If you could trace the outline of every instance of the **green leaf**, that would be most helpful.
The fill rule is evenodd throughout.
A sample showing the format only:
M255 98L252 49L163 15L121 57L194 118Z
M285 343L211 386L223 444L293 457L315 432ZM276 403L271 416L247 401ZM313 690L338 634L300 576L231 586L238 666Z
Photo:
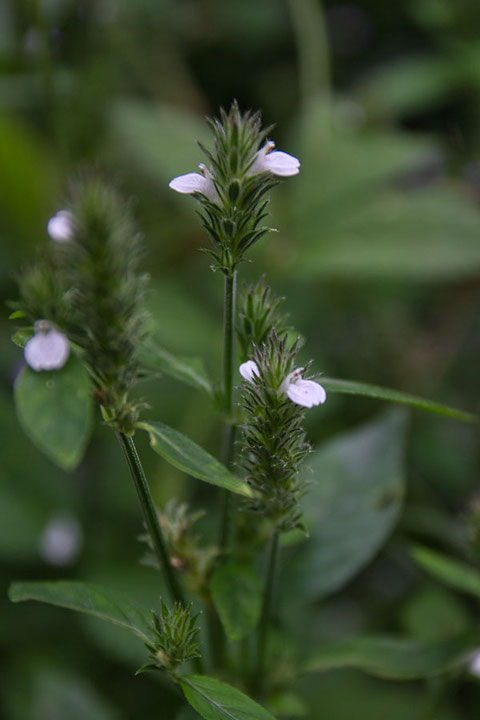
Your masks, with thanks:
M480 267L480 217L474 203L460 187L443 179L425 186L420 173L439 153L431 144L404 132L343 128L329 117L325 121L325 107L313 104L305 115L301 131L302 143L301 156L308 159L292 188L298 246L293 269L301 279L323 277L369 279L429 280L433 281L472 276Z
M88 374L77 357L72 354L63 369L55 371L43 371L37 372L27 367L22 370L15 384L15 399L18 418L24 430L35 445L60 467L66 470L70 470L76 467L82 458L90 434L92 414L91 389Z
M191 675L178 678L187 699L194 709L206 720L275 720L273 716L249 697L235 688L216 679L205 676Z
M224 465L191 440L176 430L159 422L139 423L138 427L148 432L152 449L174 466L191 476L209 483L248 497L252 497L252 492L247 484L230 473Z
M315 599L325 596L341 588L373 558L388 536L397 520L401 506L405 483L403 461L406 418L404 411L396 410L355 430L336 437L315 451L311 457L303 479L312 483L303 502L306 523L311 535L309 539L291 549L282 584L284 589L292 598Z
M167 184L174 176L194 171L203 156L195 141L207 142L210 140L208 128L200 116L165 104L154 106L131 100L115 103L112 112L112 124L114 136L123 153L127 155L167 192Z
M391 636L361 636L325 645L306 662L305 670L309 672L318 672L339 668L357 668L377 677L404 680L433 676L446 672L467 661L471 653L478 647L480 640L480 632L476 631L435 642L425 642Z
M34 335L34 331L33 327L23 327L14 332L11 338L12 342L21 348L24 348L28 340Z
M120 594L107 590L95 585L77 581L53 581L51 582L15 582L10 585L9 592L9 597L12 602L20 602L30 600L34 600L74 610L91 615L119 626L132 632L144 642L152 643L154 637L150 620L150 613L145 609L137 607L131 603Z
M476 569L464 564L455 559L450 558L422 546L418 546L412 549L412 554L416 562L421 565L424 569L440 581L461 592L480 598L480 572Z
M260 615L261 605L262 585L256 573L250 565L233 562L227 562L217 568L212 578L210 586L213 600L221 621L229 638L234 641L239 640L249 635L255 627Z
M195 388L210 393L212 392L212 386L205 372L201 358L186 358L176 357L163 348L153 343L148 343L141 347L138 353L139 358L148 368L162 372Z
M473 414L431 401L424 398L395 390L361 382L325 377L321 379L321 383L329 392L365 396L410 406L456 419L467 422L479 422L479 417Z

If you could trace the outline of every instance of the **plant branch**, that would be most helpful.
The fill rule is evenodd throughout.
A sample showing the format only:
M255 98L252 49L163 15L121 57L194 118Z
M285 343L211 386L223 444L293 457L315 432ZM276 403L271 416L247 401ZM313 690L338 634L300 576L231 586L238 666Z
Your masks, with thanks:
M278 556L279 542L279 535L278 530L274 529L271 537L267 561L265 581L263 593L261 613L258 627L257 642L257 653L255 673L253 679L253 688L256 695L260 695L263 688L265 669L265 662L268 632L270 621L272 601Z
M146 525L153 545L153 549L160 567L163 572L172 600L186 606L184 596L170 561L162 531L149 487L133 438L123 433L118 432L117 436L124 452L130 472L136 488Z

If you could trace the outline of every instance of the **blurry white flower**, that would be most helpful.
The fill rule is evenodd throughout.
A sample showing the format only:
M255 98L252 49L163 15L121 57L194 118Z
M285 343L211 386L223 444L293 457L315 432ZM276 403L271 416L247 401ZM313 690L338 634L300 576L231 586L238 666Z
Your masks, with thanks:
M254 376L258 376L259 372L257 364L254 361L250 360L240 365L239 371L243 378L248 381L251 382Z
M199 166L201 173L189 173L176 177L169 182L169 187L178 192L184 194L192 194L196 192L200 193L204 195L214 203L219 199L211 174L205 165L202 162Z
M70 345L68 339L63 333L56 329L54 325L46 320L41 320L34 323L35 334L26 344L24 350L24 357L27 364L35 371L50 370L54 370L62 368L65 364L69 356L70 350Z
M291 401L301 406L308 408L324 403L326 399L326 393L324 388L319 384L314 381L302 379L301 374L304 368L298 368L291 372L287 377L282 384L281 388L283 389Z
M46 525L41 536L39 546L39 551L42 558L52 565L61 566L66 565L74 561L78 555L82 544L82 533L81 528L76 518L70 515L60 514L56 514Z
M71 212L67 210L60 210L47 222L47 232L52 239L57 242L68 242L73 237L74 229L74 218Z
M324 403L326 399L326 391L321 385L314 381L310 380L304 380L301 376L303 368L297 368L287 376L280 386L281 391L285 392L288 398L293 402L298 405L308 408ZM259 372L257 364L254 361L250 360L241 365L239 369L240 373L245 380L252 382L254 375L258 376Z
M248 172L249 176L263 172L270 172L275 175L287 177L295 175L299 173L300 163L298 159L293 156L281 151L274 151L275 143L272 141L267 141L265 145L258 152L256 158L253 163Z
M477 677L480 677L480 650L477 650L471 657L469 663L469 672Z

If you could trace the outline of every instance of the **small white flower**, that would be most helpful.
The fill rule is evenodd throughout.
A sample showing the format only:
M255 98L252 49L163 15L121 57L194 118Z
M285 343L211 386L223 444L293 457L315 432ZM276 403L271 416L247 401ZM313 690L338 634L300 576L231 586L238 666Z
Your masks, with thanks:
M477 650L471 657L468 665L470 673L476 677L480 677L480 650Z
M302 379L301 375L304 368L297 368L287 376L282 384L281 388L287 395L292 402L301 406L308 408L324 403L326 399L326 393L324 388L319 384L314 381Z
M218 201L219 197L213 182L213 178L207 167L202 162L199 166L201 173L189 173L177 177L171 180L169 184L170 188L182 194L192 194L196 192L200 193L204 195L213 202Z
M250 360L240 365L239 371L243 378L248 381L252 383L254 376L259 376L259 372L257 364L254 361Z
M299 173L300 163L298 159L293 156L281 151L274 151L275 143L272 141L267 141L265 145L258 152L256 158L248 171L248 175L252 175L264 172L270 172L275 175L285 177L295 175Z
M49 235L54 241L62 243L67 242L73 237L74 231L74 218L72 213L67 210L59 210L57 214L50 218L47 224L47 231Z
M280 390L285 393L292 402L303 407L309 408L324 403L326 399L326 391L321 385L314 381L302 379L302 372L304 368L297 368L287 376L280 386ZM254 377L259 375L259 370L257 365L254 361L250 360L241 365L239 369L240 373L245 380L252 382Z
M53 516L49 521L45 527L39 541L39 551L42 558L52 565L57 566L62 566L67 565L75 561L78 556L81 549L82 541L82 530L80 525L75 517L61 513Z
M64 366L69 356L70 350L70 345L66 336L55 328L53 324L45 320L40 320L35 323L35 334L26 344L24 350L24 357L27 364L35 371L57 370Z

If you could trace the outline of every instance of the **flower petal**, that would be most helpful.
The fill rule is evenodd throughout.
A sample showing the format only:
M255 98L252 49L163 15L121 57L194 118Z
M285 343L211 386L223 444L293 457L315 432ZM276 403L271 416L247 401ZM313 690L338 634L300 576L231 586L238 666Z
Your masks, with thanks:
M198 192L204 195L213 201L219 198L218 197L215 187L211 179L198 173L189 173L172 179L169 184L170 188L182 194L191 194Z
M274 151L267 154L264 158L263 162L266 170L270 171L273 174L279 176L292 176L299 173L300 163L298 159L287 153L279 151Z
M72 213L67 210L61 210L49 220L47 224L47 231L50 237L57 242L68 242L73 237L74 227L74 218Z
M252 382L254 377L255 376L259 376L259 372L257 364L254 361L250 360L240 365L239 370L240 373L245 380Z
M285 392L291 401L301 406L309 408L324 403L326 399L326 393L323 387L319 384L310 380L304 380L300 378L286 385Z
M24 357L27 364L35 371L50 370L54 370L62 368L65 364L69 356L70 350L70 345L66 336L51 326L51 329L38 331L26 344L24 350Z

